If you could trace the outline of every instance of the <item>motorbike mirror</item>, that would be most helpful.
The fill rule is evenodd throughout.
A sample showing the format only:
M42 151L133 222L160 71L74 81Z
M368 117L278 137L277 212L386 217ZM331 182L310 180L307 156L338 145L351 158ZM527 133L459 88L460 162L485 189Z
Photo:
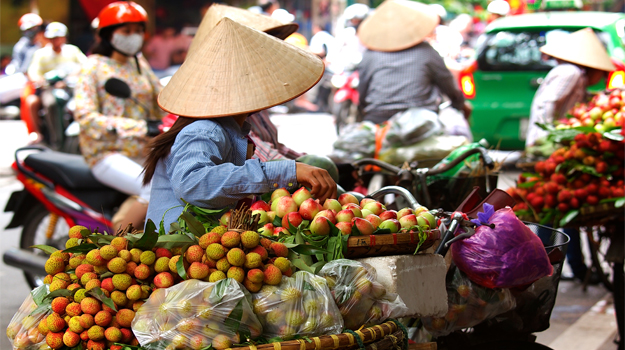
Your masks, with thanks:
M126 99L131 97L131 91L129 85L125 82L117 78L112 77L107 80L104 86L106 92L114 96Z

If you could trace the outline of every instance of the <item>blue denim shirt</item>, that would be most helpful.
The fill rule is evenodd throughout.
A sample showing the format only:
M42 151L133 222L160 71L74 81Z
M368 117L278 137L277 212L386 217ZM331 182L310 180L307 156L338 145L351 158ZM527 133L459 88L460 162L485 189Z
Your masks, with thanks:
M198 120L187 126L178 134L169 155L158 162L152 181L151 197L146 220L150 219L158 226L164 216L165 229L169 229L169 225L177 220L183 209L184 204L181 199L199 207L217 209L236 205L237 201L251 195L266 193L281 187L293 187L297 185L295 161L289 160L263 163L256 159L246 160L248 141L246 136L251 126L246 122L242 129L232 117L219 118Z

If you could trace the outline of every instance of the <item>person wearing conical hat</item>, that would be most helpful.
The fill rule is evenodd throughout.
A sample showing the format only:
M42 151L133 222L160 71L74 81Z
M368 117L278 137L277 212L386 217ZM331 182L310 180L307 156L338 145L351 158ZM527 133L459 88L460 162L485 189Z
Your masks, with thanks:
M416 107L424 108L437 113L442 93L452 101L452 107L463 112L468 119L471 110L459 89L451 73L445 65L443 58L425 40L435 29L439 22L439 16L424 4L407 0L386 0L359 27L358 36L367 49L358 67L360 80L358 88L360 96L359 106L364 115L364 119L376 123L384 122L397 113Z
M147 219L157 222L164 220L165 228L177 220L186 202L205 208L218 209L234 206L238 201L250 195L266 193L278 188L310 187L313 195L321 201L336 197L336 185L326 170L289 160L264 163L257 159L250 159L253 147L246 136L251 126L245 121L250 114L288 101L304 93L318 82L324 71L323 62L313 54L258 31L235 22L226 17L222 19L188 57L157 98L162 110L180 116L169 131L157 137L151 142L144 175L144 183L152 182L152 190Z
M529 125L526 140L526 147L534 145L538 139L546 137L547 132L536 125L536 123L551 123L556 119L562 118L577 103L583 101L586 95L586 88L597 83L609 72L616 69L602 44L592 29L586 28L570 34L560 35L547 40L547 44L540 48L541 52L556 59L558 63L555 67L551 69L536 92L531 105Z

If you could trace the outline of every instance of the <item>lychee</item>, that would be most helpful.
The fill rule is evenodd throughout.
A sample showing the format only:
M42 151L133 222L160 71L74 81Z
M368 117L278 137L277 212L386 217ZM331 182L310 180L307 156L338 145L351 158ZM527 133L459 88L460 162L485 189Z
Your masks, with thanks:
M88 329L88 335L90 340L92 340L96 341L104 339L104 328L100 326L96 325L95 325Z
M58 314L57 313L53 313L49 315L48 314L46 321L48 330L51 332L56 333L54 332L59 332L65 328L66 324L65 320Z
M190 263L197 262L201 262L203 256L205 252L203 248L200 248L202 247L198 245L194 245L190 247L186 251L185 255L185 259Z
M127 304L128 300L128 299L125 292L119 291L116 290L111 293L111 298L116 305L119 306L123 306Z
M69 264L70 268L75 269L80 265L84 263L85 263L86 255L82 254L74 254L70 259Z
M215 232L210 232L201 236L199 240L199 246L205 249L211 244L216 243L221 243L221 236L219 233Z
M173 257L173 255L171 251L165 248L161 247L160 247L155 250L155 255L157 260L162 257L166 257L169 258Z
M279 268L282 273L284 273L290 269L291 265L290 261L286 258L282 257L278 257L273 263L275 266Z
M145 264L140 264L135 268L134 273L135 278L142 280L145 280L149 278L151 274L151 270L149 266Z
M65 270L65 263L63 259L60 257L52 257L52 256L46 261L45 266L45 272L51 275L54 275Z
M220 225L215 227L209 232L214 232L219 234L221 237L226 231L227 233L227 227L223 225Z
M237 266L239 267L244 265L245 261L245 253L242 249L238 248L231 248L226 255L228 263L233 266Z
M207 247L206 252L207 257L211 259L216 261L222 258L226 255L226 248L222 245L218 243L215 243L211 244Z
M112 319L112 315L107 311L101 310L94 316L94 320L95 324L102 327L106 327L111 323Z
M141 286L137 284L135 285L131 285L126 291L126 295L129 300L135 301L140 299L142 294Z
M209 268L207 265L200 262L193 262L190 266L188 270L188 274L189 278L196 279L203 279L207 277L209 273Z
M70 300L65 297L57 297L53 299L51 303L51 307L52 311L60 315L65 314L65 310L68 305L70 304Z
M225 233L224 233L221 238L221 245L222 245L227 248L232 248L238 246L241 242L241 238L239 233L234 231L229 231Z
M85 288L88 292L89 291L95 288L100 288L101 286L101 281L97 279L91 279L85 284Z
M126 238L124 237L116 237L111 241L110 245L114 247L118 252L124 250L126 250L128 247L128 242Z
M204 348L208 346L210 343L207 338L201 335L193 335L189 340L189 345L191 349L195 350L199 350Z
M93 315L89 314L84 314L80 316L79 317L79 322L80 326L84 329L88 329L92 327L95 323L95 321Z
M134 248L130 250L131 258L135 263L140 264L141 262L141 258L140 260L141 255L143 252L142 250L137 248Z
M96 315L101 309L101 303L96 299L92 297L85 297L80 303L82 312L85 314Z
M79 279L82 278L83 275L88 272L93 272L94 270L94 266L90 264L88 264L84 263L86 264L81 264L75 268L75 273Z
M87 350L107 350L106 343L103 341L88 340L87 345Z
M118 249L111 245L106 245L101 247L99 251L100 255L103 259L108 260L112 259L118 255Z
M124 249L118 252L118 257L124 258L123 259L127 262L131 262L132 260L132 256L128 250Z
M90 251L89 251L86 256L86 261L90 264L94 266L102 266L106 264L106 259L103 258L100 254L99 249L94 249Z
M269 264L265 266L264 277L264 283L266 284L273 285L277 285L281 282L282 278L282 274L279 268L274 265Z
M287 325L294 327L301 326L299 325L303 324L306 319L306 315L303 311L295 309L294 309L287 312L285 317L285 321Z
M220 259L216 262L216 266L217 270L224 272L224 273L227 272L230 267L230 265L226 257L223 257L225 258Z
M76 225L72 227L71 227L69 231L69 237L72 238L77 238L79 239L91 235L91 232L85 227L80 225Z
M66 281L57 279L54 279L51 283L49 287L49 291L52 292L57 290L66 289L67 287L70 283Z
M171 273L167 272L161 272L154 277L154 285L158 288L167 288L172 286L174 281L172 276Z
M69 322L68 323L68 328L72 331L78 334L80 334L84 329L80 324L80 317L78 316L75 316L71 317Z
M127 264L125 260L119 257L115 257L110 260L107 264L107 266L108 270L114 273L121 273L126 272L126 266Z
M283 243L275 242L271 244L270 248L273 252L275 256L280 257L287 257L288 255L288 248Z
M75 247L79 245L79 239L77 238L71 238L67 240L65 244L65 248L68 249Z
M221 271L215 271L211 273L209 277L209 282L216 282L218 281L226 278L226 275Z
M171 258L169 262L169 271L173 273L177 274L177 263L179 260L181 256L180 255L176 255ZM187 261L183 259L183 263L185 270L188 269L189 265Z
M113 342L118 342L122 340L123 335L119 329L115 327L108 327L104 332L104 336L108 341Z
M220 334L213 338L212 343L211 343L213 348L217 350L224 350L231 347L233 343L232 343L231 339L227 336L222 334Z
M59 349L63 347L65 345L63 341L63 337L64 333L62 332L49 332L46 336L46 344L52 349Z
M260 245L248 251L251 252L253 252L258 254L261 256L261 260L264 261L268 259L268 253L266 249L262 246Z
M133 310L127 309L122 309L117 312L116 318L118 322L122 327L129 328L131 327L131 324L135 316L135 312Z
M134 272L136 268L138 265L132 261L128 262L126 262L126 268L125 272L131 276L134 276Z
M165 256L157 258L157 259L154 266L154 269L156 273L164 272L168 272L170 270L169 267L170 258Z
M141 253L140 258L140 262L143 264L147 265L151 265L155 262L156 258L156 256L154 252L150 251L145 251Z
M252 269L247 272L247 279L254 283L262 283L264 279L264 274L262 270L258 269Z
M119 290L124 291L132 284L132 280L131 276L125 273L120 273L122 274L117 274L113 275L112 280L112 282L115 288Z
M252 269L260 267L262 264L261 256L257 253L249 253L245 256L245 260L244 267L247 269Z
M259 292L263 285L261 281L261 283L255 283L250 280L246 278L245 278L243 282L244 287L249 291L252 293L253 293Z
M258 246L260 241L260 236L257 232L251 231L245 231L240 235L241 243L245 248L250 249L254 248Z
M240 267L233 267L235 266L231 267L227 270L227 277L235 280L240 283L244 283L243 282L245 278L245 271Z
M74 301L78 303L80 303L86 296L86 292L88 292L84 289L82 288L75 292L74 294Z

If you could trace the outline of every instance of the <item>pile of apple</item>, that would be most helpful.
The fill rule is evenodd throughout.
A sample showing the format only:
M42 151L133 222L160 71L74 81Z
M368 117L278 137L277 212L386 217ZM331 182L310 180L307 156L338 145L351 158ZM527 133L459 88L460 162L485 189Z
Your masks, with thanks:
M596 131L602 133L614 127L623 126L625 115L625 91L617 89L610 92L605 92L595 95L589 103L584 103L576 105L571 111L571 118L559 120L558 128L576 127L583 126L594 127Z
M277 189L272 192L269 203L261 200L255 202L251 205L252 215L260 215L259 226L259 233L265 236L291 235L290 227L300 227L301 223L310 224L305 229L304 233L325 236L329 235L331 231L331 224L336 226L343 235L371 235L380 229L391 233L410 230L419 227L426 229L436 228L436 220L426 207L420 207L416 210L405 208L398 211L386 209L385 205L371 198L365 198L360 201L353 195L349 193L341 194L338 199L328 199L321 205L318 200L314 199L308 189L301 187L292 194L284 188ZM226 212L221 219L222 223L227 222L231 212Z
M522 173L519 177L516 187L511 187L506 191L518 201L514 209L520 217L532 210L534 218L543 218L555 214L562 216L571 210L575 210L583 206L593 206L598 204L602 201L625 196L624 180L625 142L609 139L597 132L577 134L572 141L564 141L564 146L556 150L547 160L537 162L534 168L535 174Z

